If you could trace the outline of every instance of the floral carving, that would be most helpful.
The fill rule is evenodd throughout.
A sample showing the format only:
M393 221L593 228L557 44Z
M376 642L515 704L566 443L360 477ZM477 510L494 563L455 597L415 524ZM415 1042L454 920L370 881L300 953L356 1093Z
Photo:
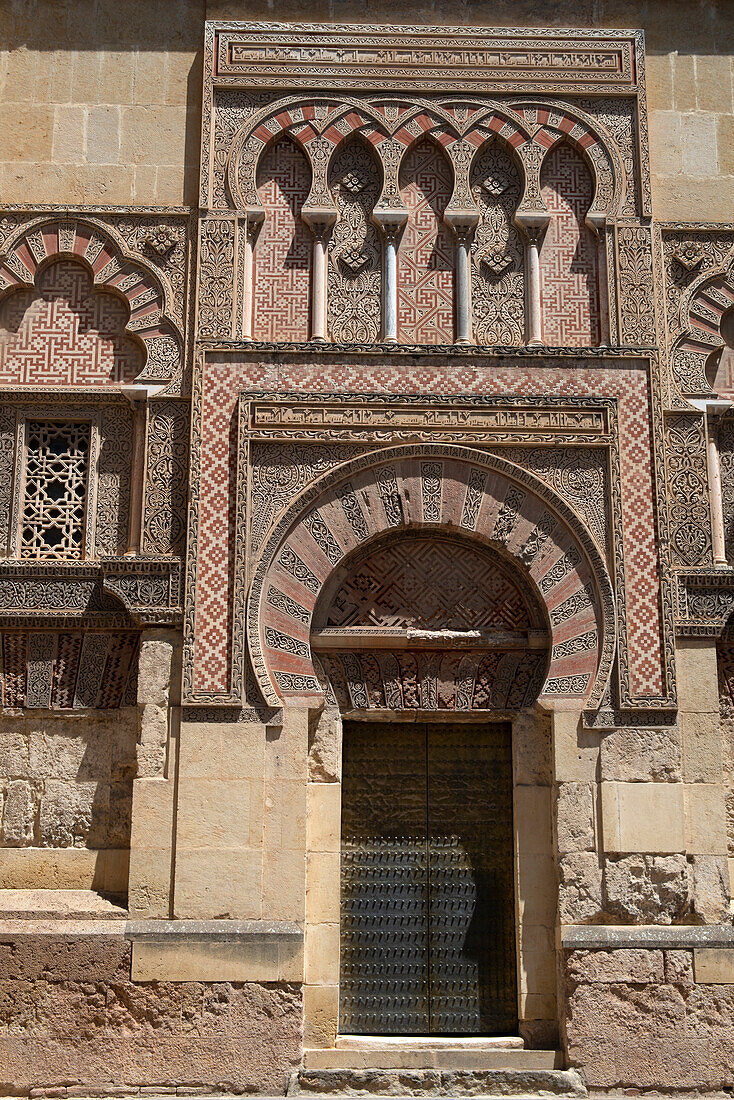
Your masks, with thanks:
M201 224L199 263L200 268L198 334L202 338L225 338L232 335L232 308L234 277L234 223L226 218L210 218Z
M667 456L671 544L675 563L684 566L711 564L712 558L708 500L708 484L703 423L700 416L681 415L669 419L667 425Z
M621 342L642 346L656 344L651 234L647 227L619 227L618 235L620 315L621 319Z
M472 305L476 341L481 344L519 345L523 344L524 312L524 277L523 244L513 219L522 191L520 173L512 157L500 142L494 141L481 150L471 172L471 193L481 214L472 244Z
M148 452L143 539L143 552L158 554L182 554L184 545L187 496L188 433L188 411L185 403L173 401L153 402L151 408L147 442Z
M380 331L381 287L381 248L377 229L370 219L380 193L380 170L374 156L359 140L351 140L336 156L329 175L329 185L338 213L329 244L328 289L329 330L333 340L339 342L372 342L377 340Z

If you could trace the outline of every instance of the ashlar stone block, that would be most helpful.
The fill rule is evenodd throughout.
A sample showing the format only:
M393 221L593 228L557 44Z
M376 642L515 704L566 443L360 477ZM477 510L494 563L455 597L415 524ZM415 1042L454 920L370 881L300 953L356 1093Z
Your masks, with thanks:
M685 851L683 785L675 783L628 783L606 782L601 784L602 836L604 850L609 853L641 852L648 853L668 853Z
M2 843L8 847L24 847L33 843L36 808L36 800L33 787L27 780L14 780L9 782L4 794L2 813Z

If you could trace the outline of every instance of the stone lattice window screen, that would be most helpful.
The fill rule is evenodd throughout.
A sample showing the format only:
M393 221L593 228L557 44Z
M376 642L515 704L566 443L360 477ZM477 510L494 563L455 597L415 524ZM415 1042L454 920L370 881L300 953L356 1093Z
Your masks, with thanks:
M83 554L86 501L88 488L91 426L88 422L66 423L28 420L27 424L24 496L21 523L21 558L37 559L81 558Z

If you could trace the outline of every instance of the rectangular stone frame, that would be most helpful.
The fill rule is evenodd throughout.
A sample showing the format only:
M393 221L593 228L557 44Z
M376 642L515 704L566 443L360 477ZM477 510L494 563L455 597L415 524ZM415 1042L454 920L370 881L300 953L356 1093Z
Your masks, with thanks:
M212 349L203 352L197 365L192 423L191 501L187 575L187 607L185 621L185 702L189 704L236 705L244 704L245 660L243 625L248 573L247 546L250 427L244 412L244 399L282 399L282 391L242 390L236 377L262 377L255 363L248 365L260 352L241 350L219 384L226 382L227 397L219 396L218 412L223 411L222 399L234 405L239 399L238 456L234 499L229 501L232 530L233 605L228 629L231 679L228 690L213 691L196 688L193 663L196 623L196 577L204 562L198 560L200 511L203 503L202 488L214 474L210 467L202 468L202 448L206 427L203 421L205 389L211 390L212 381L205 381L210 360L232 361L233 350L222 348L223 358ZM595 365L617 369L633 363L646 366L648 399L651 410L651 492L660 530L658 571L660 576L661 670L664 687L662 695L635 693L631 686L628 658L624 561L623 487L619 438L614 427L610 472L611 502L614 536L614 565L620 613L619 638L621 704L626 710L669 709L675 704L675 679L673 645L673 613L666 539L667 513L659 489L659 470L663 468L662 418L657 393L657 359L648 355L616 352L582 353L572 360L566 355L529 356L521 351L514 358L518 366L542 365L556 369L566 367L572 380L591 358ZM289 401L311 405L320 396L306 389L286 392ZM429 409L447 401L435 392L407 398ZM614 724L614 704L611 700L594 719L601 726ZM531 405L541 408L544 400L530 397L505 399L506 406ZM532 444L536 436L533 432L511 432L511 442ZM480 357L485 369L508 367L513 362ZM480 405L484 399L470 394L456 396L455 400ZM551 402L555 406L574 407L574 399L567 396ZM435 441L441 437L434 429L427 429L422 438ZM360 395L341 393L337 399L344 403ZM374 395L378 405L388 399L380 395ZM616 406L616 399L610 396L604 400ZM297 372L297 355L290 369ZM504 404L497 396L486 400ZM396 370L402 357L396 353ZM564 440L561 432L555 441Z
M376 90L446 91L446 67L459 65L462 75L450 85L453 93L542 93L569 96L634 96L637 102L637 151L642 202L640 216L652 216L647 119L644 32L629 30L479 28L475 27L329 24L207 21L205 25L200 190L200 206L210 209L214 146L214 92L216 88L285 91L301 88L349 91ZM227 46L238 44L242 51L250 50L249 62L240 70L227 57ZM512 79L507 79L508 52L514 62ZM317 74L314 70L313 53L320 55ZM414 60L415 48L420 47L420 60ZM538 74L549 72L547 80Z
M557 1015L555 937L557 898L551 803L552 747L549 716L531 710L514 719L512 731L515 913L518 1014L521 1035L531 1047L554 1032ZM333 782L319 782L311 775L307 784L304 994L304 1048L335 1049L338 1031L339 1005L341 795L341 767ZM402 717L404 721L482 724L482 717L420 711ZM341 717L332 714L331 720L339 724L339 757L341 761ZM362 721L379 720L380 714L362 715ZM309 1054L305 1054L305 1068L309 1068ZM542 759L544 743L547 759ZM547 828L538 825L545 819Z
M25 484L27 441L27 424L29 420L69 422L82 422L90 424L89 469L84 514L83 552L79 560L84 561L94 558L98 467L100 449L101 409L80 402L73 404L60 404L17 406L16 418L15 455L13 479L12 505L9 528L8 557L20 558L20 532ZM42 559L50 563L57 559Z

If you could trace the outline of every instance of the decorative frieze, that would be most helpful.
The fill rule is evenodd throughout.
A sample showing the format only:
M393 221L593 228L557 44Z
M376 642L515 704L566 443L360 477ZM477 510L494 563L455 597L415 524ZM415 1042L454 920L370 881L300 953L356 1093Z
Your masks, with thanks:
M216 85L282 89L317 86L350 89L444 90L449 78L456 93L550 90L624 92L635 90L640 71L635 62L635 52L643 47L641 37L633 32L620 34L586 31L483 29L481 35L473 28L455 27L295 24L255 23L211 23L211 46L207 62Z

